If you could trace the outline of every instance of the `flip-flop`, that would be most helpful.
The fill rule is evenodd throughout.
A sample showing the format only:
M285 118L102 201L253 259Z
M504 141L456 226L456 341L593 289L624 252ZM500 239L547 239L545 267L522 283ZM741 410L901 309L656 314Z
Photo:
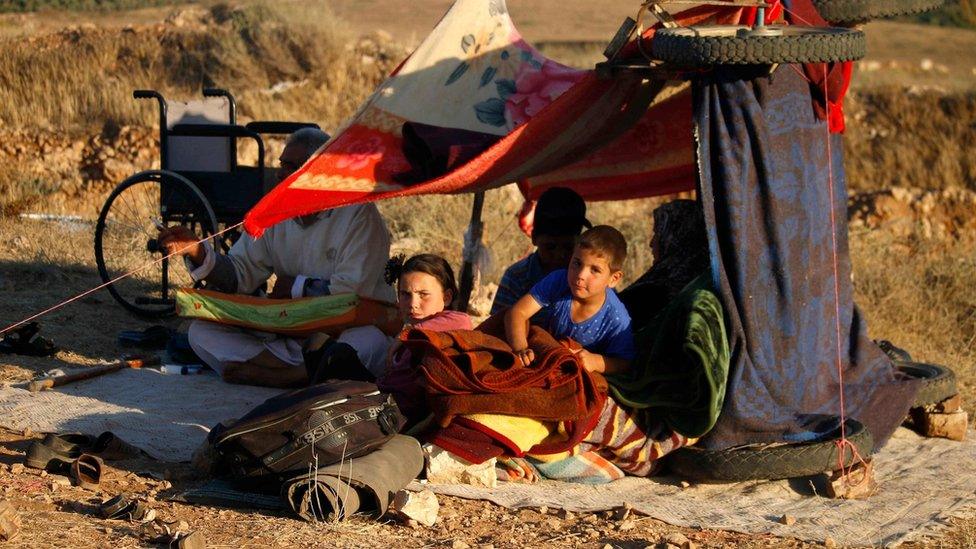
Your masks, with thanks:
M124 441L112 432L107 431L98 436L92 445L90 453L95 454L106 460L119 460L139 458L148 456L145 452L139 448Z
M155 511L147 507L143 502L131 499L126 494L121 494L101 503L99 507L99 514L103 519L112 520L126 520L138 522L147 522L155 519Z
M66 433L62 434L52 433L48 433L41 443L55 451L67 454L73 452L83 453L91 449L95 442L95 437L91 435L80 433Z
M75 482L76 486L90 490L96 490L100 481L103 465L103 461L99 457L89 454L81 454L71 465L71 477Z
M46 445L42 442L35 441L28 448L25 459L25 466L32 468L46 470L49 472L57 472L62 471L72 462L80 456L82 452L78 449L71 450L63 452L56 450Z

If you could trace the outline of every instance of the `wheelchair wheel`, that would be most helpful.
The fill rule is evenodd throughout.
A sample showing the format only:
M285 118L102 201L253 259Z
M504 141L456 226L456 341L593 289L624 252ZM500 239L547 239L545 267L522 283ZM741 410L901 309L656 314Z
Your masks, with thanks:
M165 171L145 171L132 176L115 188L102 208L96 225L94 245L97 268L102 279L106 283L124 274L135 272L132 276L112 282L107 288L111 295L128 310L138 315L151 318L171 315L175 310L173 288L193 286L193 281L181 260L160 260L166 253L159 247L154 220L160 220L169 225L179 224L188 228L201 239L216 232L217 221L209 202L194 184L178 174Z
M865 56L866 40L862 32L844 28L788 26L769 25L764 28L765 34L754 33L750 27L731 25L704 25L697 26L659 29L655 34L652 43L653 57L678 66L695 67L714 65L727 65L797 63L813 63L856 60Z

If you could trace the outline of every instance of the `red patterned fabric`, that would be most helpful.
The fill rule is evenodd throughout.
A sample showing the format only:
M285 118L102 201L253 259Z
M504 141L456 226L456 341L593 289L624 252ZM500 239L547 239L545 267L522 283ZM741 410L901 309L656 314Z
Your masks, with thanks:
M426 40L412 53L336 135L301 168L266 196L245 217L245 230L258 237L264 229L288 218L345 205L414 194L474 192L518 181L527 199L535 199L549 186L570 186L588 201L634 198L675 193L694 189L695 171L690 90L685 83L670 82L658 95L649 92L649 85L630 72L602 80L594 71L575 70L548 59L524 41L509 17L504 0L457 0ZM419 169L404 152L403 124L419 124L435 136L439 127L481 137L488 148L468 161L469 149L462 155L447 154L447 172L436 176ZM700 5L675 15L680 24L750 24L756 10ZM850 64L837 68L842 78L828 77L828 108L832 129L844 126L839 104L849 80ZM775 0L766 17L769 22L783 15L779 0ZM636 40L621 52L623 57L640 55ZM641 40L646 52L655 29L648 29ZM416 173L426 173L429 180L416 180ZM459 166L449 159L456 157L465 160Z

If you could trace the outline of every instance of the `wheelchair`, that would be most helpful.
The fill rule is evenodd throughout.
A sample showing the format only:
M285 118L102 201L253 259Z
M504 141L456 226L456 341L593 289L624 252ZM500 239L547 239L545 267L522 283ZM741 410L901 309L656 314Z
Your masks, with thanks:
M240 222L244 216L276 183L275 170L265 166L265 145L262 135L286 135L302 128L318 128L318 124L298 122L252 122L243 126L236 124L236 102L227 90L208 88L203 90L203 99L185 102L168 100L155 90L134 90L134 99L156 99L159 109L159 135L160 169L142 171L127 178L111 192L100 212L95 229L94 248L98 272L113 298L129 311L143 317L157 318L173 314L176 308L172 288L195 285L186 267L161 258L166 255L157 240L158 224L185 226L202 240ZM237 144L239 139L253 139L257 147L257 166L238 165ZM232 231L211 240L216 249L226 251L239 232Z

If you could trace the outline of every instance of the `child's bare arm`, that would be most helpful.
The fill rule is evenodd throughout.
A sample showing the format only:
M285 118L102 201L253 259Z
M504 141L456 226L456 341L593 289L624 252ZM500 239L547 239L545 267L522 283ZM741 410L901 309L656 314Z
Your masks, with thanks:
M534 354L528 347L527 341L530 318L543 307L530 294L522 297L510 308L505 317L505 331L507 341L514 351L520 358L526 366L534 360Z
M577 353L584 367L587 371L605 374L617 374L625 372L629 370L631 361L626 359L597 354L583 349Z

